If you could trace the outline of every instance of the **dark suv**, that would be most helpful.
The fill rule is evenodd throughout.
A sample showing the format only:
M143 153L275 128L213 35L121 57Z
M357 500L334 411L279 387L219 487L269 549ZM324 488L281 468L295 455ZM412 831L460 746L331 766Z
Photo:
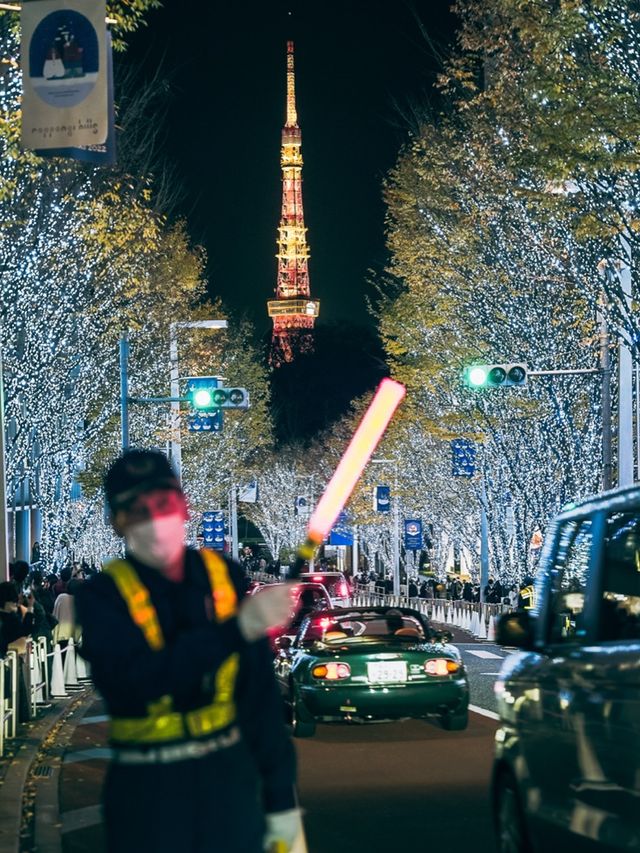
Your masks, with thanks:
M640 487L609 492L566 509L550 526L537 572L533 609L503 616L498 631L498 643L522 649L506 659L496 687L501 723L496 735L496 753L493 777L493 804L500 853L522 853L532 851L640 851Z

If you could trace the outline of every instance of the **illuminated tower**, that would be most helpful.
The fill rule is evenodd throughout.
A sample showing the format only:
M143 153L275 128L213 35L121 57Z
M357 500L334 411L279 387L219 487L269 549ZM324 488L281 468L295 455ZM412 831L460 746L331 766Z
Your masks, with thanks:
M302 196L302 175L301 132L297 120L295 95L294 46L290 40L287 44L287 99L286 122L282 132L281 158L282 178L282 207L278 238L276 299L268 301L268 312L273 321L273 333L271 355L271 363L275 366L292 361L295 354L312 348L312 330L319 311L319 302L310 298L308 262L309 252L306 240Z

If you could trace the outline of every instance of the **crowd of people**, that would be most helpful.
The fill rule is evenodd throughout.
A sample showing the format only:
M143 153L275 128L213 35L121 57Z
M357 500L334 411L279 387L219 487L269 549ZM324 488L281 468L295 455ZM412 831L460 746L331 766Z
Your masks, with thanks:
M455 575L450 575L443 579L439 579L434 576L423 578L409 576L407 592L409 598L438 599L454 601L459 600L478 603L481 599L481 585L468 579L464 580ZM498 604L508 604L514 607L518 606L520 588L515 584L508 586L497 580L490 578L484 589L483 599L485 603ZM355 588L382 594L392 594L394 585L392 575L363 571L353 577Z

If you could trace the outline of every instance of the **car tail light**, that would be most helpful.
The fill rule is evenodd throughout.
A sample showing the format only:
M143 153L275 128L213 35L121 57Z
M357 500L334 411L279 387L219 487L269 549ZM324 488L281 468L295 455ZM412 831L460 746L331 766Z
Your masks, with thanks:
M314 576L313 580L319 583L323 581L323 576L319 575L320 576Z
M436 676L445 676L457 672L460 668L460 664L455 661L440 658L427 660L424 665L425 672L429 675Z
M330 662L330 663L313 666L312 674L315 678L327 680L338 680L350 677L351 672L348 664L342 663Z
M349 593L348 585L344 582L339 585L338 590L338 594L342 597L348 597Z

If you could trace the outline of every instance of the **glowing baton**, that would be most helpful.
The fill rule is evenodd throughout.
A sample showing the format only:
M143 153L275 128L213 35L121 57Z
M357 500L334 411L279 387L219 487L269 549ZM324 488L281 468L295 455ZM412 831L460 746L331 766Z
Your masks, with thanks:
M297 577L304 560L312 558L316 548L328 534L333 524L349 498L363 470L376 448L387 426L406 392L405 386L395 381L387 378L381 382L371 403L342 457L340 462L310 519L307 534L307 542L299 549L291 577Z

